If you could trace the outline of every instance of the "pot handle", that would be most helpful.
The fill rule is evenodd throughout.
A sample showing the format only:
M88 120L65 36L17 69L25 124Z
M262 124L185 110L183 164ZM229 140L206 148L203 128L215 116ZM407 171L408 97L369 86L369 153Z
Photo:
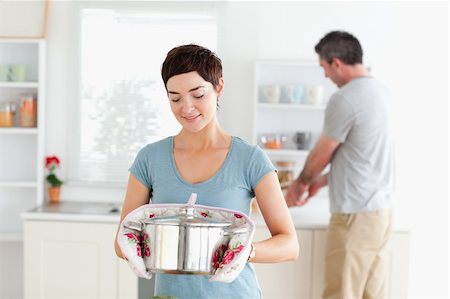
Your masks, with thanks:
M192 193L189 198L187 203L189 206L193 206L195 204L197 197L197 193Z
M141 222L137 221L128 221L128 222L124 224L124 227L135 231L142 232L143 228L143 224Z
M243 234L247 232L247 228L246 227L242 227L240 228L232 230L234 229L232 229L224 230L224 236L228 236L240 234Z

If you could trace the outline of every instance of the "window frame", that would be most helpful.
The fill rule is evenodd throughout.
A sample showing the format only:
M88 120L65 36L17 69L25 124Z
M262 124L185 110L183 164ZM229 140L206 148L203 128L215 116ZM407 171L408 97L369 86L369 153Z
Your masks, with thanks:
M146 11L151 12L172 14L187 14L191 13L199 15L203 14L209 17L214 17L217 23L217 27L219 32L219 9L222 4L216 3L187 3L179 2L173 3L129 2L131 3L111 2L82 2L76 4L76 15L74 15L74 24L72 24L75 29L71 38L68 46L71 50L70 61L68 61L68 69L71 70L68 76L69 82L67 89L69 95L67 103L67 119L69 124L67 127L67 142L68 146L67 153L68 160L67 173L67 178L64 189L74 197L78 198L80 196L88 199L93 196L91 190L96 190L108 193L112 192L116 195L117 191L123 191L128 182L89 181L77 180L80 177L78 164L81 157L81 122L81 57L82 11L85 9L113 9L120 12L127 13L132 13L137 12L141 13ZM217 36L217 46L219 45ZM94 196L92 199L96 200Z

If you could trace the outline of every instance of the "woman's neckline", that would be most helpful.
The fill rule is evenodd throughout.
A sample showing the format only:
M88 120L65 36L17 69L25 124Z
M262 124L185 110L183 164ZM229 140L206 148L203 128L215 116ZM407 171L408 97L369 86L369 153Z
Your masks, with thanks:
M172 167L173 170L178 179L185 185L198 187L199 186L207 185L215 181L220 174L222 173L229 162L231 154L233 150L235 142L235 138L234 136L230 136L231 138L229 148L226 157L224 161L217 171L211 177L206 180L196 183L192 183L186 180L180 173L177 167L176 166L174 154L174 140L175 136L171 136L170 139L169 145L170 151L170 160Z

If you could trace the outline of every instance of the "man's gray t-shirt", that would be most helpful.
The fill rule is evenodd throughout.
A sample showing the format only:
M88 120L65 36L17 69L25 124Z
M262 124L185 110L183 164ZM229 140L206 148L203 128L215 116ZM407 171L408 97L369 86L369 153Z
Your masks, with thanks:
M329 184L330 209L332 213L355 213L381 210L391 208L391 197L394 186L394 154L392 132L390 125L389 109L390 101L390 93L385 87L372 77L360 77L351 81L343 86L331 97L326 109L323 134L327 137L340 142L331 162L331 166L328 180Z

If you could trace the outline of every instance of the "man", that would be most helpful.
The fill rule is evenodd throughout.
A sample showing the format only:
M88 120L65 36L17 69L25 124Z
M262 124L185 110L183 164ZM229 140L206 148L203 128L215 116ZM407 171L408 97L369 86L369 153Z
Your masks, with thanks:
M329 193L331 217L327 233L324 298L384 298L386 249L391 232L391 198L393 190L393 154L392 141L388 115L389 95L387 89L371 76L362 63L363 52L359 41L348 32L334 31L325 35L314 48L326 77L330 78L340 89L331 96L326 108L323 131L316 144L311 151L299 176L288 189L287 198L288 206L303 206L324 186L329 186ZM330 173L322 174L323 170L330 163Z

